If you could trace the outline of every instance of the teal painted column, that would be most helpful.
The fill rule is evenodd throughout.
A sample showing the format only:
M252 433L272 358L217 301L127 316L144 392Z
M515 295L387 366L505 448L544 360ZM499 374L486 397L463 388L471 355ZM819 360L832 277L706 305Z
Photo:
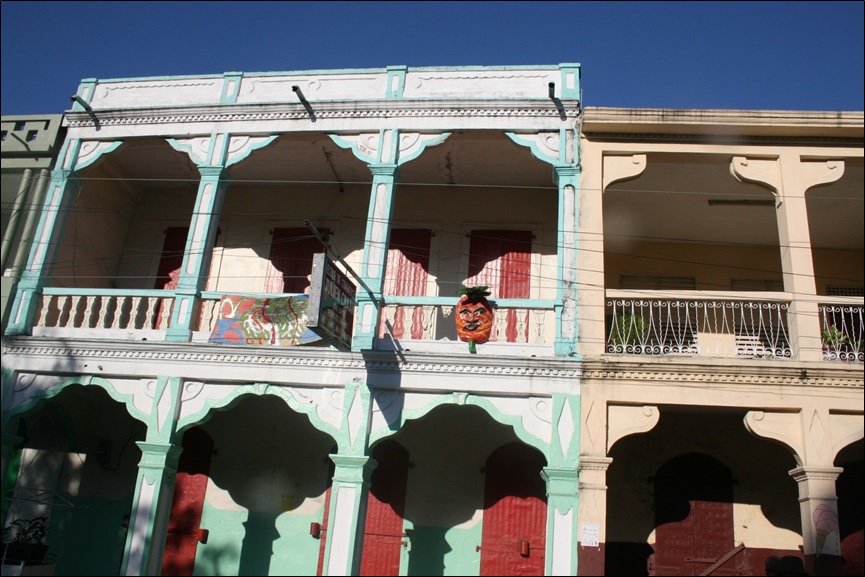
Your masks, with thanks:
M558 211L558 285L555 309L556 321L556 338L554 348L556 356L575 356L577 352L578 327L577 322L577 230L579 219L577 194L579 170L575 165L554 167L555 179L559 194Z
M399 169L396 163L378 163L369 165L373 179L365 238L364 263L360 276L371 290L372 294L361 288L357 291L358 315L352 340L352 351L372 349L376 338L381 312L383 278L385 273L395 186L398 179ZM391 131L396 139L396 131Z
M556 320L555 355L573 358L577 356L577 340L578 336L577 315L577 234L579 222L579 182L580 166L578 140L579 136L576 128L568 127L554 131L529 134L505 133L515 144L528 147L536 158L552 165L554 170L554 181L558 189L557 282L557 296L554 308ZM573 85L569 90L568 95L577 91L578 68L563 70L563 77L566 87Z
M129 524L129 528L120 575L160 575L179 459L183 447L175 445L176 421L184 381L176 377L160 377L157 382L145 441L137 443L142 452Z
M579 478L578 470L579 464L580 396L576 394L553 393L552 443L550 448L549 465L542 470L541 475L547 485L547 526L545 575L576 575L578 534L577 530L578 512Z
M6 335L23 335L30 334L42 291L49 279L52 271L55 258L70 211L72 200L81 183L76 172L67 168L57 168L52 171L46 200L32 244L31 252L26 266L21 275L5 331ZM74 140L66 150L67 157L75 158L81 142ZM75 165L72 160L68 165Z
M100 157L117 149L123 141L84 141L73 139L65 142L58 155L58 165L52 172L45 201L42 205L38 228L34 236L27 265L21 274L5 334L10 335L30 334L42 290L50 278L64 229L69 216L75 193L81 185L78 171L92 164Z
M383 280L385 273L395 187L398 180L400 166L420 156L426 148L440 144L449 137L451 133L429 134L402 132L395 129L383 129L376 133L353 135L329 135L339 147L352 150L356 157L367 164L373 176L365 239L363 267L359 275L370 290L358 289L357 317L353 333L352 351L372 349L375 342L381 313ZM400 98L405 78L405 67L388 68L388 98Z
M335 466L327 523L328 533L323 574L330 576L360 575L360 569L366 513L371 474L377 464L367 454L371 424L372 396L370 388L364 383L352 382L347 385L344 392L342 424L338 441L339 453L331 456Z
M229 179L223 166L199 166L201 178L177 288L169 327L166 332L165 341L188 342L191 338L197 318L201 292L205 288L208 277L213 246L215 242L219 219Z

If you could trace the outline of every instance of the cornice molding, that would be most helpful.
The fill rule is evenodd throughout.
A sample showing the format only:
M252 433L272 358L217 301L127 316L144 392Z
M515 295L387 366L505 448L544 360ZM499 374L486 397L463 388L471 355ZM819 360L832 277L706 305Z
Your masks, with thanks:
M300 369L311 368L353 370L371 373L414 373L478 375L497 375L531 379L540 378L579 379L580 373L578 363L570 359L492 356L476 357L420 353L406 353L399 356L389 352L342 353L334 350L306 347L271 349L214 345L201 343L117 342L77 341L73 343L39 338L37 342L28 342L29 337L19 337L13 340L4 340L2 351L4 357L31 357L64 359L59 365L68 366L80 359L91 361L97 359L124 361L224 365L243 364L247 372L275 366L291 367ZM32 370L26 366L21 370Z
M753 135L744 134L740 135L726 135L720 134L712 135L692 133L680 133L614 132L595 132L585 129L582 134L591 141L602 142L670 142L688 144L701 144L758 145L777 144L811 146L847 146L862 147L865 143L865 139L854 137L840 137Z
M582 365L582 385L612 382L641 385L679 383L692 383L738 385L813 386L861 389L865 388L861 364L853 363L829 367L824 362L817 366L813 363L801 363L794 361L782 361L778 362L762 361L715 364L708 362L675 363L652 358L652 362L627 361L623 362L611 362L600 360L585 360Z
M330 119L382 119L424 117L464 117L468 118L487 117L531 117L561 120L561 112L552 102L533 100L437 100L433 101L403 100L326 102L310 102L317 120ZM125 109L95 109L93 115L79 111L67 111L66 123L69 128L101 127L127 125L150 125L172 123L217 122L247 122L280 120L291 121L309 120L309 113L303 106L293 103L256 104ZM567 119L574 120L580 115L579 102L565 102L564 113Z

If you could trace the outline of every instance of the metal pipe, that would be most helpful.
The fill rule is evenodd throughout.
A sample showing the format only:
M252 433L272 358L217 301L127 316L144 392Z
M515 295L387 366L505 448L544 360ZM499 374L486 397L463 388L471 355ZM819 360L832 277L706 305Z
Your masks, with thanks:
M28 168L24 171L13 205L11 215L4 235L2 241L2 248L0 248L0 271L5 270L8 257L11 249L11 245L17 232L23 203L30 195L28 191L32 177L32 169Z
M50 179L48 169L42 169L33 188L32 201L32 209L28 214L21 236L22 241L16 254L11 273L13 281L19 280L25 266L31 247L36 226L42 214L42 206Z

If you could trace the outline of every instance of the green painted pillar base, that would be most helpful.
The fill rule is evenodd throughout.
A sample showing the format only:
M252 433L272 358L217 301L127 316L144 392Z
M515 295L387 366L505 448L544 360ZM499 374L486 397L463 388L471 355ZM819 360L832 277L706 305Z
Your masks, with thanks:
M371 474L376 465L375 461L366 456L330 455L335 466L328 518L328 534L323 575L359 575L363 541L363 528L365 524L367 500Z
M545 575L576 575L577 567L576 555L578 536L577 529L579 476L576 468L568 469L545 467L540 474L547 484L548 506Z
M136 442L142 452L125 550L120 575L160 575L161 571L170 509L172 502L178 463L182 447L172 444L162 444L143 442Z

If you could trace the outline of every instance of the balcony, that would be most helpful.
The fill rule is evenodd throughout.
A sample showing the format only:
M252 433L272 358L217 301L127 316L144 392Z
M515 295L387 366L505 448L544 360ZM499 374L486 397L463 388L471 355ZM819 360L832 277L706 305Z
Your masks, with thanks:
M861 303L862 299L835 297L830 303L828 297L822 297L827 300L820 304L818 308L823 346L823 360L845 362L865 362L865 353L863 353L863 327L865 327L865 308Z
M792 353L787 327L787 312L789 304L783 293L742 294L728 293L701 294L697 291L637 291L607 290L607 314L606 353L617 355L672 355L741 358L776 359L792 358Z
M148 290L73 289L46 288L40 299L33 331L33 336L97 339L164 341L169 327L174 298L173 291ZM457 339L454 316L455 299L440 297L392 297L399 300L385 305L378 332L377 350L400 352L404 351L464 353L467 345ZM555 317L552 300L525 301L518 299L504 299L497 302L496 314L490 341L483 345L484 352L509 356L553 356ZM192 342L208 342L219 317L218 305L224 294L210 291L201 295L197 320L192 327ZM290 296L286 294L256 293L247 296L260 298Z

